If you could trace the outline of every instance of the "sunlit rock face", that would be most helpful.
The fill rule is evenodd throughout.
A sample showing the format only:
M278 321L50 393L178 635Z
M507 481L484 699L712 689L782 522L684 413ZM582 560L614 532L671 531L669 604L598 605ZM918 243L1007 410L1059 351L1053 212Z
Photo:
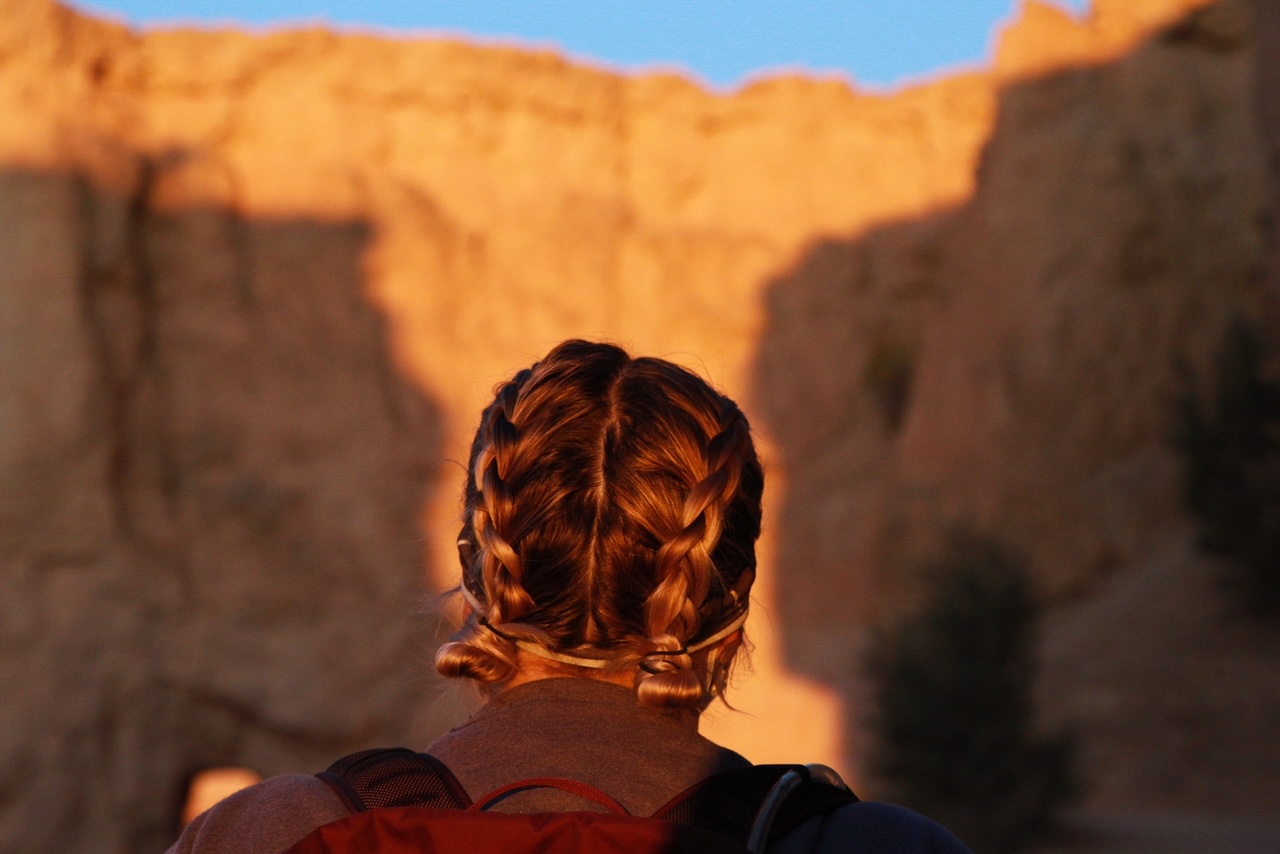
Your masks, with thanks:
M461 459L491 386L568 336L604 337L706 372L751 413L770 473L755 669L735 698L754 718L717 713L707 729L757 759L820 759L855 771L859 743L856 656L865 625L910 603L915 565L952 526L991 531L1028 555L1047 595L1078 594L1145 557L1186 524L1178 513L1176 461L1166 446L1180 363L1203 367L1231 315L1261 316L1272 222L1251 9L1245 1L1105 0L1082 22L1033 1L1002 39L994 66L883 95L798 77L765 80L723 97L675 76L620 77L543 53L305 31L253 36L230 31L134 33L39 0L0 0L0 664L8 697L0 712L0 849L31 851L141 851L161 849L175 828L185 782L207 765L246 765L265 773L315 770L343 751L377 743L422 742L457 718L467 701L428 678L436 628L429 597L451 583Z

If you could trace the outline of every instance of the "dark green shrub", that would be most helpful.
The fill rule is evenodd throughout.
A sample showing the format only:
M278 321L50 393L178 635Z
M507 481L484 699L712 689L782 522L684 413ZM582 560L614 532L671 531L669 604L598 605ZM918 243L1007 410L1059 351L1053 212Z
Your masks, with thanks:
M1261 617L1280 617L1280 383L1264 376L1264 353L1259 333L1239 321L1232 325L1215 359L1212 393L1202 396L1189 389L1180 399L1175 439L1184 461L1183 487L1185 506L1199 524L1198 548L1222 560L1225 582L1236 594L1246 610Z
M889 797L945 823L980 854L1014 851L1034 841L1050 828L1054 808L1071 796L1068 739L1039 740L1032 734L1033 610L1025 564L992 541L969 536L954 537L946 555L928 568L929 595L923 608L892 631L878 634L867 659L876 701L872 724L878 742L872 769L889 788Z

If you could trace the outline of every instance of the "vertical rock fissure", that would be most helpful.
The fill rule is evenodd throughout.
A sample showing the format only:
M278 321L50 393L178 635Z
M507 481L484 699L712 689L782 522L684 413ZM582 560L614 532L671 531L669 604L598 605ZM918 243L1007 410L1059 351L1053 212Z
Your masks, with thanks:
M103 211L113 204L108 191L98 186L87 176L77 176L76 184L84 245L81 261L81 286L84 318L97 373L97 398L106 448L105 483L115 531L122 540L138 547L147 545L138 504L141 492L155 488L168 499L174 494L174 479L163 439L163 406L157 395L158 303L146 233L156 166L149 158L138 156L136 176L124 206L117 251L113 257L101 257L104 230L113 226ZM157 477L147 478L145 454L153 454Z

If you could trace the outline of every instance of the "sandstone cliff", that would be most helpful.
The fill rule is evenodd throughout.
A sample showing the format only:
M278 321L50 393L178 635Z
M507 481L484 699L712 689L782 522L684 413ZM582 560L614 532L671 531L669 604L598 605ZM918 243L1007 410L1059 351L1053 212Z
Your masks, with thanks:
M1230 315L1261 316L1273 222L1250 9L1245 0L1105 0L1082 22L1032 0L1003 40L994 67L883 96L801 78L769 79L720 97L676 76L623 77L573 65L553 54L301 31L254 37L234 32L131 32L40 0L0 0L0 633L0 669L10 698L0 710L0 849L32 851L150 851L166 844L188 774L208 764L246 764L267 772L314 769L345 748L424 739L456 717L464 701L428 681L434 619L420 616L432 591L450 583L458 469L472 423L492 384L566 336L603 336L704 369L754 414L771 472L756 679L738 695L755 719L716 717L711 727L758 760L806 755L835 762L857 739L856 654L865 624L910 600L912 565L954 524L993 530L1030 555L1047 597L1080 594L1184 532L1166 434L1178 359L1203 366ZM803 713L810 723L781 748L749 739Z

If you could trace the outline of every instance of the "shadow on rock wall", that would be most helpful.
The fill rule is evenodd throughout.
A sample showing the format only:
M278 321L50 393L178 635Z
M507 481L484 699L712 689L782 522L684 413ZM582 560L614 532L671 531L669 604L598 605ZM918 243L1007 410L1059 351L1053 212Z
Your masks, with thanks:
M1030 556L1043 595L1058 598L1085 593L1117 569L1137 561L1185 524L1177 501L1178 463L1166 444L1179 360L1204 366L1232 314L1257 315L1262 302L1270 224L1266 167L1251 105L1252 57L1247 3L1226 2L1204 8L1118 60L1017 81L1001 91L999 118L981 162L977 192L964 206L817 244L768 287L768 325L759 347L753 398L787 472L784 498L772 512L780 557L779 606L787 665L845 692L853 763L864 747L858 664L867 627L909 608L917 591L915 569L953 527L985 531Z
M219 206L160 209L155 203L155 174L163 165L141 172L132 198L106 191L79 175L12 169L0 173L0 295L6 309L0 443L0 542L4 611L0 662L9 691L0 711L0 849L13 851L156 852L172 842L185 783L193 772L212 765L244 764L266 773L315 770L343 752L373 742L406 742L427 681L430 621L422 619L427 573L421 541L421 507L436 476L441 436L437 407L392 364L385 321L367 299L362 268L371 233L363 222L298 218L248 219Z

